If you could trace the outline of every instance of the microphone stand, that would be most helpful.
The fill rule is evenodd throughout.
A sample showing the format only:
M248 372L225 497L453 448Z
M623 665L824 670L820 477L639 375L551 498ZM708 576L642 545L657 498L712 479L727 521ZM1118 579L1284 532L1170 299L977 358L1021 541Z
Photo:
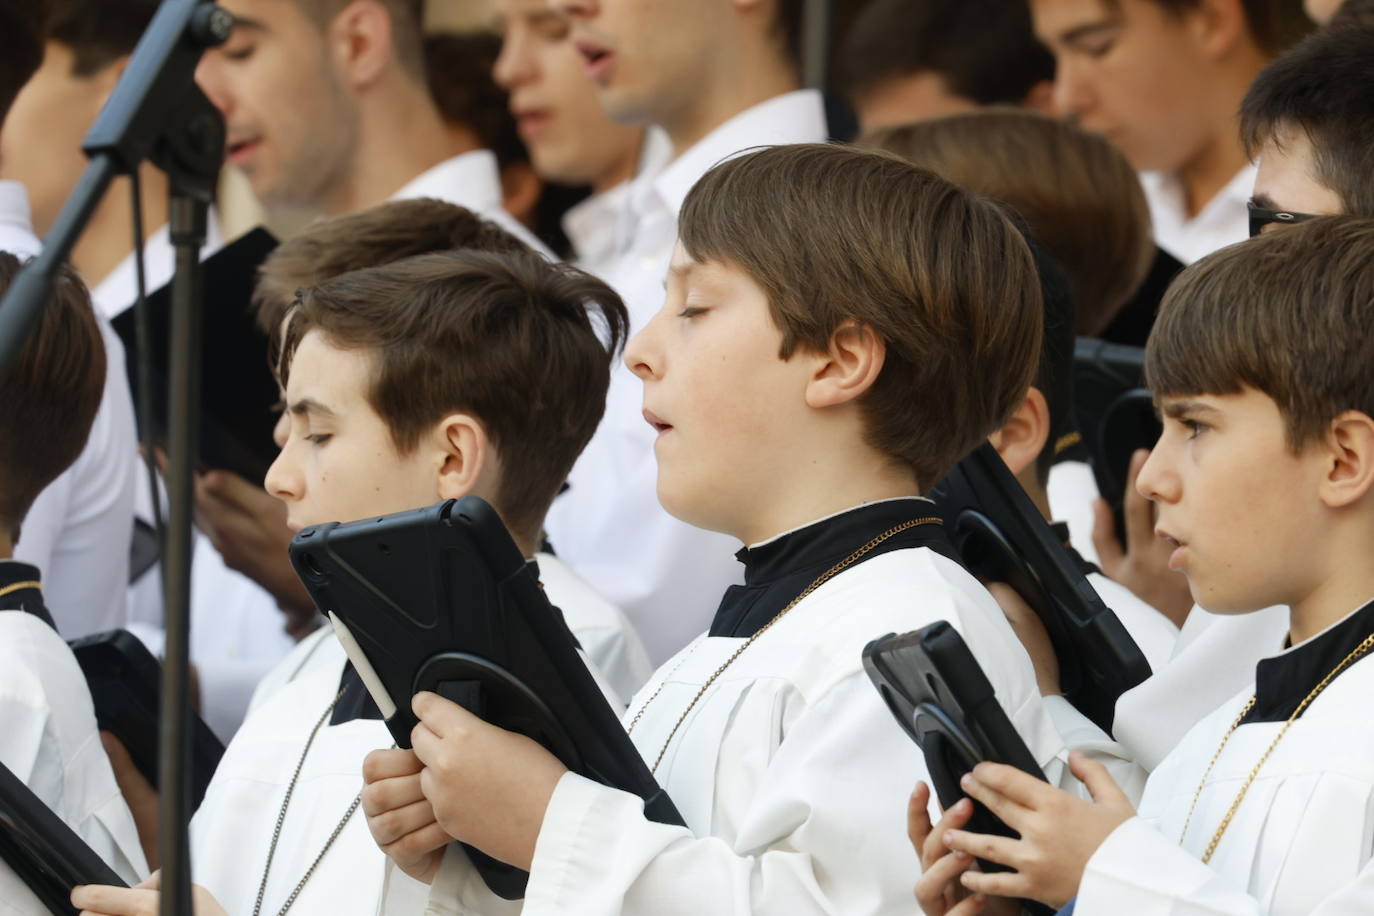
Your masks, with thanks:
M133 173L147 157L169 174L171 192L171 239L177 252L172 301L167 483L169 512L163 555L166 643L161 694L159 761L159 842L162 871L161 916L184 916L193 912L187 827L190 804L189 755L189 594L192 471L199 426L201 322L201 271L199 255L206 238L209 205L224 155L224 125L221 116L195 84L194 72L204 50L225 42L233 28L233 17L209 0L164 0L135 50L125 72L82 145L90 162L47 237L42 252L23 268L0 304L0 378L7 376L50 296L54 279L115 176Z

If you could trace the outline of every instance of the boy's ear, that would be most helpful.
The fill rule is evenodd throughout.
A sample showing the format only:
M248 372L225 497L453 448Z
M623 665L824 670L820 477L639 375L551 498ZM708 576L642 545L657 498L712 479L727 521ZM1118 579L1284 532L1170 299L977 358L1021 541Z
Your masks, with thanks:
M885 361L886 344L871 327L848 318L832 333L826 352L816 355L816 369L809 381L806 390L806 404L813 408L824 408L855 401L870 389L878 377Z
M1340 415L1330 424L1324 443L1329 463L1327 471L1321 480L1321 498L1326 505L1337 508L1353 504L1365 497L1374 484L1374 419L1359 411L1349 410Z
M1046 445L1050 429L1050 418L1047 400L1038 388L1031 386L1023 399L1006 423L990 436L989 440L1013 474L1018 477L1026 469L1033 466Z
M1227 55L1242 41L1247 37L1249 27L1243 0L1200 0L1195 9L1184 13L1188 18L1188 24L1199 47L1212 59L1218 59Z
M394 56L390 15L384 5L374 0L355 0L336 15L326 30L327 47L337 73L350 88L360 89L373 83L386 71Z
M484 427L476 418L465 414L454 414L441 420L434 431L440 453L437 484L438 499L458 499L475 491L484 471L493 459L491 444Z

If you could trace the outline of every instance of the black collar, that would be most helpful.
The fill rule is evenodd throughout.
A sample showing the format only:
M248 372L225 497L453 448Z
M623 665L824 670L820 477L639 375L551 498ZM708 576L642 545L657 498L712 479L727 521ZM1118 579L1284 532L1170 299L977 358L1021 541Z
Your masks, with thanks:
M1286 721L1315 687L1354 649L1374 631L1374 600L1317 635L1280 655L1264 659L1258 663L1256 678L1256 702L1241 723Z
M747 638L755 634L824 572L887 530L916 518L939 518L935 503L923 498L889 500L863 505L798 529L751 548L742 548L735 556L745 566L745 585L730 586L721 600L708 635ZM891 537L865 555L864 561L894 550L927 547L958 563L957 555L940 523L916 526Z
M17 610L29 613L37 617L56 630L56 626L43 600L41 589L37 585L41 580L40 572L36 566L12 560L2 560L0 564L0 593L15 586L21 587L0 596L0 610Z

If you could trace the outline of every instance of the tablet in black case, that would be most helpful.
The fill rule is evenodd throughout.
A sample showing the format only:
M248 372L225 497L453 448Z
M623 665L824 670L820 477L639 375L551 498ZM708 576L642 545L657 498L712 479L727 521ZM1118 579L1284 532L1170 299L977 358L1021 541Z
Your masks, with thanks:
M74 916L78 912L69 902L72 889L78 885L95 884L125 887L125 883L87 844L4 765L0 763L0 858L6 862L52 913L58 916Z
M538 582L536 567L522 555L494 510L478 497L468 497L422 509L344 524L330 523L301 530L291 545L291 561L321 611L329 617L400 747L410 747L415 718L410 709L413 695L427 689L453 700L489 722L538 740L575 773L644 798L646 817L662 823L683 824L680 815L656 781L578 653L574 637ZM492 892L511 900L522 897L528 874L468 849Z

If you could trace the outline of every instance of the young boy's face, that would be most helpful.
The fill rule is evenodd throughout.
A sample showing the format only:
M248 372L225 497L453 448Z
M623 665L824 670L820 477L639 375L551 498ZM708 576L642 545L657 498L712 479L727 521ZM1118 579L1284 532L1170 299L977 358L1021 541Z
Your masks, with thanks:
M1056 59L1054 101L1059 114L1074 118L1085 129L1104 136L1121 150L1136 169L1175 171L1192 155L1200 137L1216 130L1209 112L1196 104L1201 63L1207 58L1188 25L1196 13L1170 14L1157 0L1120 0L1111 6L1104 0L1031 0L1035 32Z
M294 530L329 521L349 521L427 506L439 499L437 477L442 458L422 445L406 456L398 452L387 426L365 397L374 359L369 350L336 348L318 329L304 335L292 360L286 393L289 433L284 447L267 474L265 488L287 505L289 526Z
M644 382L644 418L659 431L655 447L658 498L667 511L692 525L731 534L748 543L772 536L767 515L788 500L795 501L787 482L788 472L806 460L807 438L816 420L806 417L805 392L811 361L800 349L787 361L778 358L783 335L773 321L765 292L746 272L729 263L695 261L678 245L666 280L667 298L659 313L630 341L624 361Z
M227 44L206 52L196 73L197 83L226 118L228 161L246 173L258 198L267 205L314 205L347 168L356 132L356 114L332 68L324 37L295 0L225 0L221 5L236 17L237 23Z
M1315 447L1294 456L1287 443L1283 418L1273 398L1248 387L1240 394L1160 398L1165 430L1139 475L1137 486L1143 495L1157 503L1156 534L1177 544L1169 565L1187 576L1194 601L1215 613L1242 613L1293 602L1311 586L1305 579L1316 576L1314 558L1304 551L1304 545L1315 544L1325 522L1317 492L1328 465Z

